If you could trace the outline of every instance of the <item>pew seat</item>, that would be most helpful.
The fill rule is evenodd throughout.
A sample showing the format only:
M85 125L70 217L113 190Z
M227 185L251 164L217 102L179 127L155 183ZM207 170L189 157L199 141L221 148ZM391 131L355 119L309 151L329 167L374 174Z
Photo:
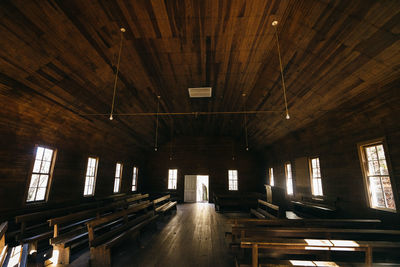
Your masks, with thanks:
M164 196L153 200L154 211L157 213L159 213L163 214L173 209L177 210L176 209L177 201L171 201L170 199L170 195L166 195Z
M146 226L155 221L158 216L153 210L148 211L148 209L153 203L149 201L145 201L131 206L127 209L98 218L86 223L88 231L90 250L90 260L91 266L111 266L111 249L119 245L124 240L131 237L137 237L140 235L140 231Z
M272 219L277 219L277 218L282 216L280 211L280 207L279 206L265 201L260 199L257 200L258 205L257 209L250 209L250 213L256 217L260 219L267 219L265 218Z

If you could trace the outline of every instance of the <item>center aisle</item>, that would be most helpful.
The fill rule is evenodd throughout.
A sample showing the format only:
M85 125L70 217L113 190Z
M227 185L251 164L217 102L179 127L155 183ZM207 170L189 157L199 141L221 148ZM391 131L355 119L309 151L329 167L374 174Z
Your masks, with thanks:
M176 267L193 266L234 266L234 261L225 242L224 234L226 230L226 217L215 212L213 204L205 203L194 203L192 204L182 204L177 206L177 212L166 218L164 223L159 223L158 232L151 232L142 238L141 248L138 248L137 244L129 244L115 254L113 266L138 266L142 267L159 266L172 266Z

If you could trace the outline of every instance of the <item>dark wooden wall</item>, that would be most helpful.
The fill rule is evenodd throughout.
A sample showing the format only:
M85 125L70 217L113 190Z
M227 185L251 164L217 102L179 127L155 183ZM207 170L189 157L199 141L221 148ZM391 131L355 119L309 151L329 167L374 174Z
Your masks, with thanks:
M156 152L149 153L147 157L146 172L146 176L144 183L144 190L161 192L167 191L168 173L168 169L178 169L177 194L183 201L184 187L184 175L209 175L209 193L211 199L213 193L224 193L228 192L228 169L237 169L239 182L238 186L239 192L261 192L265 191L263 184L264 182L262 164L260 155L252 151L245 151L242 145L234 141L230 138L206 137L181 137L174 141L171 150L171 142L162 147ZM168 159L172 153L172 160ZM235 160L231 159L234 154Z
M399 117L400 111L400 100L399 83L398 81L385 88L376 88L373 94L369 93L356 96L360 104L351 106L351 99L345 106L327 114L300 131L296 131L277 142L266 151L265 155L269 163L267 167L274 166L276 186L286 188L284 164L287 160L292 162L293 175L296 183L296 172L295 159L302 157L310 157L319 156L324 194L333 198L340 198L338 203L340 210L338 216L365 217L374 217L392 220L400 221L399 214L375 210L368 207L358 153L357 143L379 138L384 136L387 142L392 170L394 195L400 196L400 121ZM295 197L300 197L300 195L311 191L310 187L305 188L300 185L295 190ZM397 197L397 210L400 211L400 204Z
M32 166L35 154L35 145L44 145L53 147L57 149L57 155L48 202L40 206L44 207L57 203L73 201L85 201L89 199L83 197L83 190L87 160L87 156L98 156L99 160L95 197L103 197L112 194L116 161L124 162L124 167L121 191L129 191L131 186L133 164L138 164L140 169L139 151L123 139L116 137L118 129L114 132L99 128L91 120L83 118L76 121L77 114L56 105L50 100L40 95L35 95L18 83L15 87L5 88L0 92L0 103L8 103L0 108L0 140L1 144L0 155L0 211L14 211L30 207L35 207L39 205L29 206L25 204L25 195L28 185Z

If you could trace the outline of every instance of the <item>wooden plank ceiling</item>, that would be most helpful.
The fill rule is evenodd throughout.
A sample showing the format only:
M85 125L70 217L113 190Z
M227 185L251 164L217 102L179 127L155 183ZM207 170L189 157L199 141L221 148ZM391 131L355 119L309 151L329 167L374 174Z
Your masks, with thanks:
M79 134L81 128L99 131L147 149L153 149L155 133L155 117L116 116L112 122L105 116L84 116L78 114L110 112L120 34L119 27L126 27L116 99L115 113L156 112L157 95L161 96L160 112L236 111L243 110L244 100L248 110L277 110L282 112L247 116L250 146L263 147L319 118L323 114L350 100L356 103L359 94L394 84L399 84L400 42L400 1L347 0L339 1L317 0L302 1L298 0L123 0L65 0L34 1L0 1L0 84L1 104L6 105L11 99L18 104L9 112L18 112L20 120L30 120L29 111L52 113L46 117L55 130L61 131L70 124L70 134ZM231 136L244 141L243 115L201 115L197 116L160 116L159 143L167 142L173 133L175 137L184 135ZM278 56L274 37L273 20L277 20L291 120L285 120ZM187 87L212 86L213 93L212 99L189 99ZM39 104L54 106L48 111ZM3 109L2 116L8 115Z

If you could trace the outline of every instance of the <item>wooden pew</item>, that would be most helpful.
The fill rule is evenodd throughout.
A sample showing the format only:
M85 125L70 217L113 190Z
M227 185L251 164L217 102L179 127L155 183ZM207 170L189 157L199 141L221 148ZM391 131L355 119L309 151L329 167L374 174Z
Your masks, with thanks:
M154 214L154 210L147 211L147 207L151 207L152 203L148 201L136 204L127 209L107 215L91 221L86 224L87 225L90 248L90 258L91 266L111 266L111 249L119 244L125 239L131 236L138 236L143 228L155 220L159 216Z
M275 243L272 248L266 246L261 248L267 248L279 250L285 249L292 244L296 245L296 242L303 242L309 239L328 240L340 240L355 241L358 243L368 244L369 247L375 247L379 249L387 249L400 246L400 230L366 229L344 229L340 227L336 228L304 227L282 227L278 226L270 227L233 227L232 233L240 236L240 248L251 248L245 242L253 242L251 247L253 250L253 264L257 264L257 262L255 254L258 249L260 244L267 242L271 242L271 240L279 239L280 241ZM304 254L313 254L305 248L302 248ZM367 256L368 262L372 262L372 256ZM383 251L387 254L394 253L394 251ZM368 252L372 255L372 251Z
M334 218L337 207L336 208L337 203L337 199L332 199L328 197L324 196L317 196L319 197L311 196L302 196L300 200L292 200L291 203L293 211L300 216L306 218Z
M258 205L257 209L250 209L250 213L260 219L264 219L268 218L271 219L276 219L281 216L279 206L273 204L262 200L258 199Z
M5 239L5 234L7 230L8 226L8 222L4 222L0 224L0 266L2 266L7 267L9 264L13 266L18 265L18 267L27 267L28 249L28 244L21 245L14 247L9 248L7 244L6 246Z
M215 206L215 210L222 213L231 211L232 212L237 212L242 211L249 212L251 208L255 209L257 206L257 199L264 197L261 193L250 192L248 193L237 193L223 194L219 194L213 193L213 201Z
M381 220L375 219L293 219L295 220L287 219L282 219L270 220L266 219L244 218L231 218L226 221L233 227L274 227L278 226L297 227L303 226L304 227L326 227L347 228L351 228L358 229L362 228L373 229L382 228L382 224Z
M252 249L252 267L259 267L258 256L258 249L269 249L286 254L290 254L290 252L294 250L307 252L307 254L312 254L319 251L339 251L354 252L361 251L365 252L365 266L371 267L373 263L372 254L373 256L373 248L386 249L400 249L400 242L374 241L355 241L351 240L313 239L300 239L272 238L260 239L262 240L250 239L244 239L241 243L241 248L248 248Z
M140 200L148 198L148 194L140 195L142 194L118 194L110 197L99 199L93 202L53 209L46 210L27 214L19 215L15 217L15 223L20 225L20 230L15 234L16 240L22 243L28 243L29 247L29 253L31 254L37 251L38 247L38 242L54 237L54 230L49 227L47 220L59 216L63 216L66 214L70 214L109 205L113 205L117 208L124 208Z
M3 262L4 262L7 255L8 247L5 242L5 234L7 230L8 226L8 222L7 221L0 224L0 266L2 266Z
M153 200L153 204L154 210L156 213L163 213L163 214L170 210L175 209L176 211L176 207L177 201L170 201L170 195L167 195Z
M28 243L29 249L30 254L37 251L39 241L51 238L53 235L53 231L48 225L47 220L53 217L71 213L75 211L78 211L97 207L99 204L94 202L92 203L87 203L79 205L56 209L46 210L44 211L21 215L15 217L15 222L20 225L20 229L18 234L16 236L16 240L22 243Z
M273 237L290 238L316 238L341 239L339 238L367 241L371 240L380 241L393 241L400 240L400 230L367 229L332 228L310 227L242 227L240 230L240 236L241 240L244 238L269 238Z
M123 209L131 207L139 201L144 200L150 196L147 194L136 194L134 195L119 201L112 203L107 206L78 212L48 220L49 226L53 228L53 238L50 239L50 243L53 247L53 250L58 251L58 257L49 260L48 263L59 264L69 264L69 261L72 248L87 243L88 239L88 235L86 223L103 215L114 212L119 209Z
M227 220L231 225L231 232L225 233L232 236L231 247L238 246L241 236L246 237L246 230L254 231L266 229L291 228L332 228L363 229L377 229L381 227L381 221L373 219L368 220L366 219L298 219L294 220L284 219L277 219L273 220L263 219L241 218L234 218Z

